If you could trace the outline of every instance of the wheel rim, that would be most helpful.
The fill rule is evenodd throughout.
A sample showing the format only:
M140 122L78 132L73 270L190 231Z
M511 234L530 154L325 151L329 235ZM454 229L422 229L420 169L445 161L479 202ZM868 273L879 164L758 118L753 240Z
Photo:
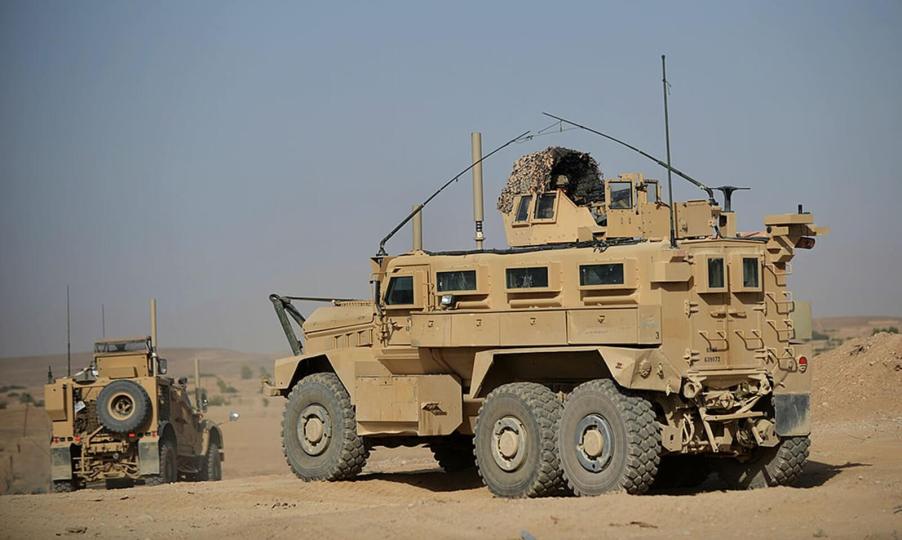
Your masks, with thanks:
M527 451L527 430L520 420L512 416L505 416L494 423L492 434L492 455L496 464L503 470L509 472L515 471L523 464Z
M125 393L117 393L110 400L107 408L111 416L119 420L126 420L135 412L135 403L131 396Z
M575 432L576 455L580 464L586 471L597 473L601 471L610 463L613 447L613 439L611 427L605 418L597 414L588 414L577 425Z
M331 439L332 431L331 417L326 409L318 404L310 404L300 413L297 429L297 436L304 451L309 455L315 456L321 454L328 446Z

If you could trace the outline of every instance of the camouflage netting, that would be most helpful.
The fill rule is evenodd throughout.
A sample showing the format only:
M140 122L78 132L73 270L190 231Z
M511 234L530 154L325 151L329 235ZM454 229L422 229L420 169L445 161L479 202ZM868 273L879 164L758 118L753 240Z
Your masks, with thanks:
M562 188L576 204L582 205L605 200L601 172L596 161L587 153L561 147L550 147L542 151L524 155L516 161L507 182L498 199L497 208L504 213L510 213L515 196L522 194L542 192L549 188Z

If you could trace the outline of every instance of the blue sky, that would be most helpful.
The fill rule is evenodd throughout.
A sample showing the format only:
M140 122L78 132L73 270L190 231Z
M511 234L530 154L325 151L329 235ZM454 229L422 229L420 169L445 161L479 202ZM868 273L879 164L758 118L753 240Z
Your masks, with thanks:
M219 346L251 351L288 351L266 296L271 292L352 296L367 294L368 262L380 239L408 210L469 160L469 132L482 131L486 150L525 130L545 127L544 110L573 117L663 156L660 54L668 54L673 164L708 183L752 186L735 198L741 229L758 229L765 214L787 212L803 202L832 233L795 260L793 288L798 298L812 299L816 315L902 314L900 221L902 130L902 3L893 2L371 3L229 2L5 2L0 5L0 333L0 356L65 351L65 286L72 287L73 350L86 350L100 333L100 304L106 305L108 335L142 333L148 328L146 300L155 295L160 303L162 346ZM485 164L489 246L503 247L503 234L493 203L516 156L554 144L590 150L608 176L631 170L663 178L660 167L598 138L570 131L514 146ZM468 176L427 208L424 241L428 249L470 247L472 231ZM390 246L396 252L409 246L406 230ZM689 186L677 183L676 199L697 195Z

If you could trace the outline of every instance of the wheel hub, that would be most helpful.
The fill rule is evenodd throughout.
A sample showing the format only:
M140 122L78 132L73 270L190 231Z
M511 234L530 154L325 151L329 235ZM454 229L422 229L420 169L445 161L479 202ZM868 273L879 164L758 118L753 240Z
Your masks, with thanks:
M612 453L612 432L608 421L603 417L597 414L588 414L577 425L575 439L578 460L581 466L588 471L597 473L603 470L610 461Z
M109 409L110 413L115 417L120 420L128 418L134 410L134 403L131 398L131 397L126 394L120 394L115 396L110 400Z
M298 438L304 451L310 455L319 455L327 448L331 437L331 419L327 410L319 404L310 404L300 413L297 429Z
M505 416L494 423L492 434L492 453L495 463L503 470L509 472L517 470L522 464L526 454L526 439L527 433L524 424L512 416Z

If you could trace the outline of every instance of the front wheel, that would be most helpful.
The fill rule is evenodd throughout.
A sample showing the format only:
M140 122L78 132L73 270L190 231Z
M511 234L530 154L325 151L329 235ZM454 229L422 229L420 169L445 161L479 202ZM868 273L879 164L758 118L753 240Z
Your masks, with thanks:
M298 477L306 481L317 480L342 480L352 478L362 471L369 454L363 440L357 433L355 413L348 393L335 373L317 373L307 376L297 383L289 395L282 421L283 454L292 470Z
M793 484L801 475L809 454L810 440L808 436L784 438L777 446L769 448L760 447L756 449L751 458L743 462L733 459L724 459L719 463L718 472L720 477L730 489L745 490Z
M564 405L557 437L563 474L574 493L581 496L592 496L608 492L643 493L650 487L657 474L661 451L661 435L651 403L643 397L621 391L612 380L598 379L579 385L568 397Z
M222 478L222 468L219 443L212 440L209 444L208 450L201 463L200 478L201 481L220 481Z

